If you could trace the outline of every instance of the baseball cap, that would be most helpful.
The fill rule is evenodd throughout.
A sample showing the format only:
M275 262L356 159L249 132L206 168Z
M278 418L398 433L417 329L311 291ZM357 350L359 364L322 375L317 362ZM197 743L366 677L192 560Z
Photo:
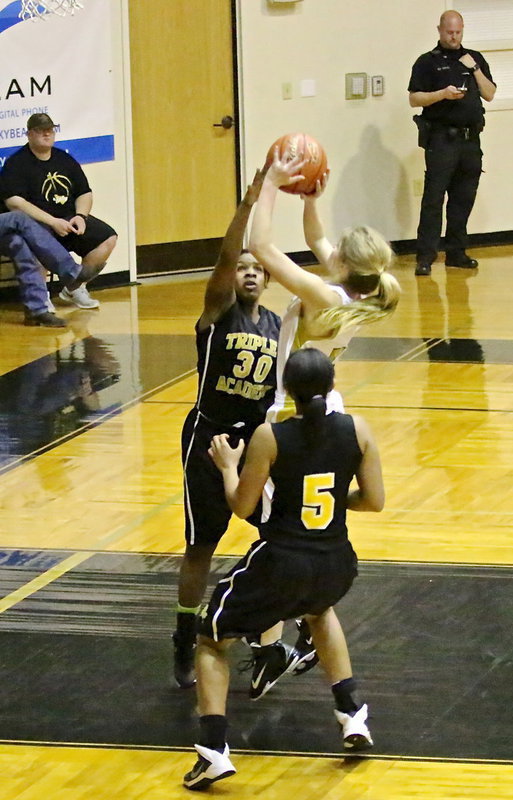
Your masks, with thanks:
M37 113L30 116L26 123L27 130L31 130L37 128L46 129L55 127L55 123L54 123L49 115L45 113Z

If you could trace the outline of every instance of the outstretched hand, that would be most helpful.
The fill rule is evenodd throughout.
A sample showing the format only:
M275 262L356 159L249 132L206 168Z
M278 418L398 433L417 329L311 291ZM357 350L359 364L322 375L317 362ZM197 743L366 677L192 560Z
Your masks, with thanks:
M310 193L307 195L301 193L301 199L306 200L317 199L322 195L326 188L329 179L330 171L328 168L325 173L322 175L321 179L316 181L315 191Z
M243 452L245 444L243 439L240 439L236 448L231 447L228 440L228 434L224 433L213 437L208 453L214 462L216 466L220 471L232 467L237 467Z
M247 187L245 195L243 199L244 203L250 206L257 202L267 170L267 169L264 165L264 168L256 170L252 183Z
M268 170L267 175L268 180L278 187L292 185L304 180L304 176L299 173L303 166L308 163L308 159L304 159L302 153L291 159L280 158L278 146L274 150L273 161Z

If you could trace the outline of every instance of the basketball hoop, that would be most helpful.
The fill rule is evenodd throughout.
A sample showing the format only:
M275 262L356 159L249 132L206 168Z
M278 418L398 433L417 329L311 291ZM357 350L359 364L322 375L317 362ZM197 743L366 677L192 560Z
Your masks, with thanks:
M21 0L21 10L18 16L23 20L42 18L50 14L55 14L59 16L73 15L75 10L83 8L83 4L77 0Z

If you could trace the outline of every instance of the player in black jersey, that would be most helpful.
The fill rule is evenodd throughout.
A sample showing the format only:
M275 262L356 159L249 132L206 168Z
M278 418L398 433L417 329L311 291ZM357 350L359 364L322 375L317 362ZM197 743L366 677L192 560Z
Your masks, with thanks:
M182 436L186 530L186 549L180 572L176 630L174 634L174 672L176 681L182 689L194 686L194 650L196 639L196 618L206 587L212 555L230 520L231 512L225 498L222 477L207 453L213 436L225 432L233 443L247 443L255 429L265 418L266 411L272 402L276 385L276 360L280 321L278 315L258 304L269 277L250 253L241 253L243 237L251 210L258 197L264 174L259 170L246 192L225 235L218 260L206 288L203 312L196 325L196 339L198 355L198 398L184 424Z
M367 725L367 707L358 697L345 638L332 606L350 589L357 572L357 559L347 536L346 510L381 511L385 500L379 455L370 430L362 418L336 412L326 413L326 396L333 386L334 370L330 359L315 348L306 348L291 354L284 369L284 386L295 402L297 415L280 423L265 423L257 428L247 449L246 458L240 477L237 468L244 446L231 447L227 435L214 436L210 452L223 477L227 501L234 514L244 519L253 512L269 476L275 487L269 519L260 526L261 538L218 584L200 623L196 659L198 704L200 717L200 742L195 746L200 758L183 780L188 789L202 789L235 772L226 742L226 702L229 685L228 649L234 638L254 638L283 619L307 618L318 654L332 687L336 718L341 727L344 751L359 751L373 745ZM359 488L349 489L353 476ZM262 654L263 670L267 655Z

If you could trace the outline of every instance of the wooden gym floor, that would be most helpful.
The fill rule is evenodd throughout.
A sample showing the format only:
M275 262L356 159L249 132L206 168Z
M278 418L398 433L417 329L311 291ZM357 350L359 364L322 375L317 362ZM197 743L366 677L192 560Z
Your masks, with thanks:
M180 554L184 550L179 430L196 394L193 325L200 311L205 274L145 281L141 286L99 291L99 312L62 310L71 326L63 332L22 327L20 308L0 300L0 753L2 800L104 800L166 800L190 796L180 783L194 759L191 748L195 732L194 694L173 689L170 640ZM210 790L214 796L279 798L292 793L301 799L513 798L511 699L512 674L513 338L509 297L513 288L513 247L473 250L481 265L476 273L435 265L432 277L414 278L412 258L399 259L395 270L405 292L394 318L362 330L337 367L337 383L349 410L363 414L372 425L382 453L387 493L386 509L379 515L350 515L350 535L361 560L361 576L337 610L346 628L356 673L371 707L376 748L367 759L341 759L329 694L318 669L300 678L284 678L260 704L246 701L247 673L233 672L230 738L238 774ZM218 550L211 582L247 547L255 532L243 522L234 521ZM264 302L281 313L288 295L272 283ZM233 653L234 664L245 655L242 649Z

